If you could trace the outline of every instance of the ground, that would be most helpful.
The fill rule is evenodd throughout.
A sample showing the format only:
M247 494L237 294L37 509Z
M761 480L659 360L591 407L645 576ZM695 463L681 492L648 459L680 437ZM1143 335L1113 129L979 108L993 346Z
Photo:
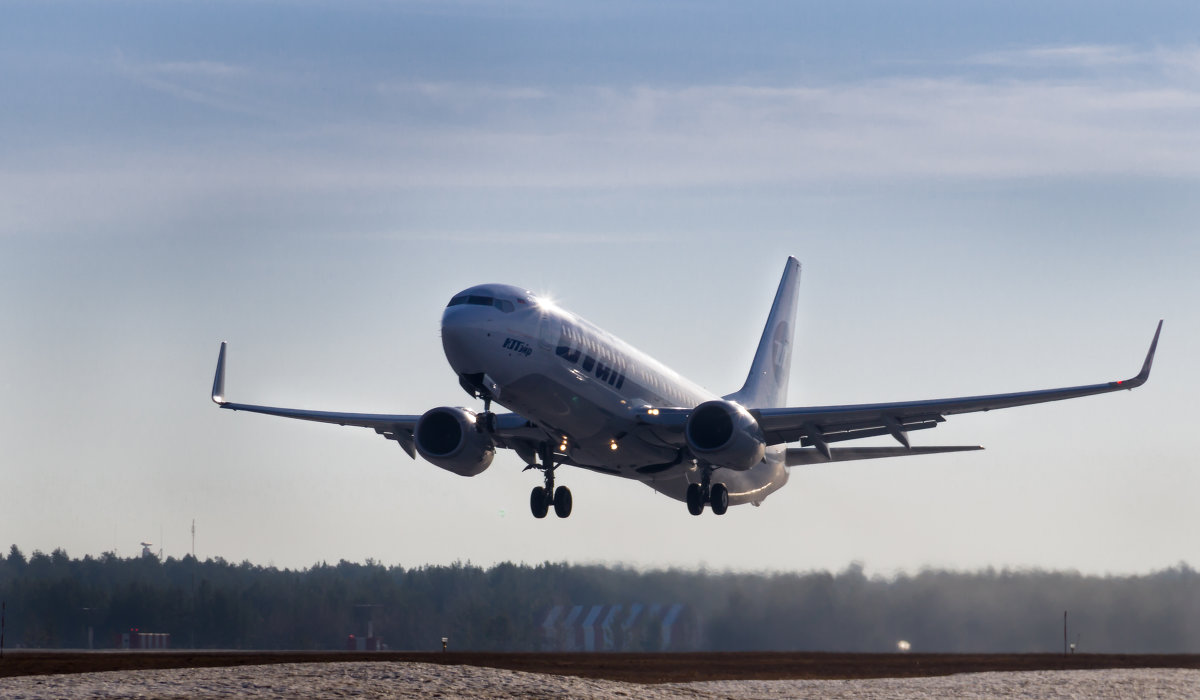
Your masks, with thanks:
M685 653L671 654L573 653L393 652L195 651L103 651L95 652L6 650L0 660L0 677L123 670L238 666L283 663L372 661L405 661L486 667L639 683L665 683L728 680L840 679L917 677L1000 671L1081 670L1132 668L1165 668L1200 669L1200 655L1022 654L865 654L793 652Z

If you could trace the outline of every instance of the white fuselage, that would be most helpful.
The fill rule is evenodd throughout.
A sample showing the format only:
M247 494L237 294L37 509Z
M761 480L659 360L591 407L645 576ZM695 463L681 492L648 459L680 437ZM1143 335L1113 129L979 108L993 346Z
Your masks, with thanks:
M719 397L684 378L661 363L592 324L520 288L503 285L479 285L456 295L442 317L442 340L447 359L457 375L481 378L496 402L530 420L553 436L554 450L579 467L643 481L667 495L684 501L687 484L700 481L699 467L677 438L669 441L653 427L638 422L636 415L647 407L692 407ZM731 504L758 502L787 482L781 447L768 448L764 460L746 471L715 469L713 480L726 484Z

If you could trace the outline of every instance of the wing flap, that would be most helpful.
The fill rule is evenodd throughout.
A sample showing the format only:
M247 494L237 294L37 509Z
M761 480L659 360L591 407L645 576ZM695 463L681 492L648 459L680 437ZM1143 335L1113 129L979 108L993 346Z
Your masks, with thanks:
M790 448L786 450L785 461L786 466L796 466L858 460L922 455L979 450L985 449L981 446L931 446L906 448L902 446L893 447L866 447L832 448L828 459L816 448Z
M302 420L349 426L363 427L375 429L405 429L411 432L420 416L414 415L337 412L265 406L230 402L220 402L220 408Z

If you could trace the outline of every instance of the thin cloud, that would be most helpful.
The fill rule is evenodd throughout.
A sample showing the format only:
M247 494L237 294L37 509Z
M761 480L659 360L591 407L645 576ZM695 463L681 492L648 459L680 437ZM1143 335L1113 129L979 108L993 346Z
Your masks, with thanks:
M1153 56L1151 52L1137 51L1127 47L1106 45L1068 45L1025 48L1016 50L997 51L981 53L968 59L968 63L996 66L1030 68L1039 68L1065 66L1071 66L1092 68L1135 65L1149 62Z
M78 224L59 204L69 200L79 221L120 221L132 196L141 203L136 209L152 218L211 207L212 201L235 201L247 208L277 209L285 201L304 207L382 206L407 192L441 188L577 190L642 188L741 187L900 182L923 178L1015 179L1033 177L1197 177L1200 173L1200 84L1195 79L1200 53L1190 47L1155 51L1069 46L1026 50L1024 57L1129 67L1103 71L1081 78L1007 76L902 77L837 83L543 86L441 82L360 82L338 75L318 75L316 85L225 62L116 62L123 77L187 103L271 122L209 137L190 124L168 141L115 131L108 140L73 147L69 161L48 147L0 167L0 231ZM346 99L331 102L321 86L336 85Z
M381 82L375 87L378 94L386 96L419 96L435 100L452 100L458 102L479 102L517 100L535 100L547 98L550 94L542 88L520 86L510 87L481 84L442 82L426 82L418 81L401 83L389 82Z
M483 231L464 231L458 230L436 231L357 231L328 233L326 237L342 240L349 238L384 241L392 240L446 242L469 244L493 244L498 237L495 229ZM634 232L589 231L586 235L589 244L610 243L625 243L634 244L677 240L687 238L685 234ZM513 245L559 243L577 241L580 234L573 232L519 230L502 233L504 243Z
M1194 46L1137 49L1129 46L1111 45L1082 44L1074 45L1037 47L981 53L967 58L965 64L1020 69L1080 69L1094 72L1105 80L1118 80L1125 70L1145 70L1165 76L1176 74L1181 70L1194 75L1200 75L1200 47Z
M1200 76L1200 47L1189 47L1181 49L1159 49L1156 53L1165 73L1173 73L1180 70L1192 77Z
M673 89L648 86L572 88L552 93L530 108L480 109L469 122L408 124L405 130L359 124L350 138L368 139L375 152L391 153L415 167L394 173L397 182L434 185L457 184L560 187L585 186L673 186L793 182L824 178L939 176L994 178L1054 175L1140 175L1193 176L1200 173L1200 93L1184 85L1031 81L986 82L954 79L896 79L826 86L699 85ZM461 105L452 87L443 85L439 99Z
M145 64L141 67L145 72L163 75L212 78L213 77L226 77L247 75L249 71L244 67L232 64L214 61L192 61L188 62L166 62Z
M165 62L144 62L129 60L119 51L112 62L117 74L146 88L192 104L223 112L260 119L273 119L278 112L260 99L254 97L255 73L246 67L217 61Z

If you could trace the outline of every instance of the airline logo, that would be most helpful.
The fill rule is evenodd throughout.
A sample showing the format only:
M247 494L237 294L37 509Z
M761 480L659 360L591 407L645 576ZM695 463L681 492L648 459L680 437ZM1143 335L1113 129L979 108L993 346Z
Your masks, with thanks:
M578 364L583 372L594 375L597 380L605 382L617 389L621 389L626 377L615 368L607 365L588 354L584 353L578 348L571 348L564 334L560 339L555 351L557 355L570 364Z
M506 338L503 344L503 348L520 354L526 357L529 357L533 351L531 347L524 342L513 338Z
M785 366L790 356L788 351L789 341L789 327L787 321L781 321L778 325L773 336L773 363L775 371L775 375L777 378L785 376Z

